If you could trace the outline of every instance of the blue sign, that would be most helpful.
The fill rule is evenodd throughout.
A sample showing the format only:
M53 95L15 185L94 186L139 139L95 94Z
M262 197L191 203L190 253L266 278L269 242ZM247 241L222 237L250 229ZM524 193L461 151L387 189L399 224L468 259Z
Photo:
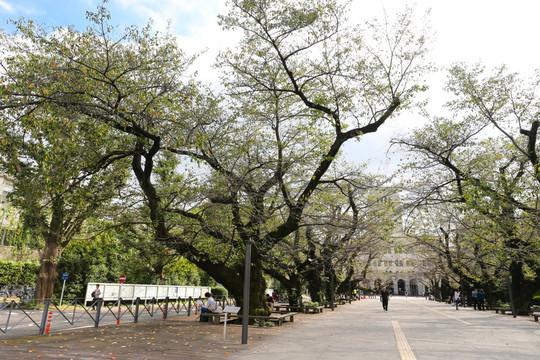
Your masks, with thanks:
M69 275L69 273L64 273L61 275L61 279L65 281L66 280L68 279Z

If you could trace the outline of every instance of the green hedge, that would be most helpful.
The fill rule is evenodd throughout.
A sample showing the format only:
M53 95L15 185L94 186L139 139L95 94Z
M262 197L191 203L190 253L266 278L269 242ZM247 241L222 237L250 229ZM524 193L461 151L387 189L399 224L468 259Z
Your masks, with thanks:
M0 284L15 285L36 285L39 269L39 264L32 262L9 262L0 260Z
M224 297L228 296L228 292L226 288L222 287L212 287L211 289L211 293L213 296L214 297L219 296L217 297L226 296Z

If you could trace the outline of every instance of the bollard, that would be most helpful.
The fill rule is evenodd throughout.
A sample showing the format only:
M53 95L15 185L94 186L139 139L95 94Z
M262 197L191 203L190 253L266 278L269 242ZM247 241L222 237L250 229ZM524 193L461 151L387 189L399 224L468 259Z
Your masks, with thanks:
M135 311L134 322L136 323L138 322L139 314L140 297L137 297L135 303Z
M50 311L48 312L48 316L47 325L45 330L45 334L48 334L49 333L52 320L52 311Z
M97 328L98 328L100 319L101 307L102 309L103 300L102 298L98 298L97 301L97 308L95 322L94 327Z
M165 302L163 314L163 320L167 319L168 308L169 298L170 297L166 297L165 300Z
M120 321L122 309L119 305L118 311L117 324L117 325L120 324Z
M45 331L45 329L47 325L47 319L49 312L49 306L50 300L45 300L44 302L44 306L42 319L40 329L40 335L43 335Z
M192 297L190 296L188 300L188 303L187 316L190 316L191 311L191 307Z

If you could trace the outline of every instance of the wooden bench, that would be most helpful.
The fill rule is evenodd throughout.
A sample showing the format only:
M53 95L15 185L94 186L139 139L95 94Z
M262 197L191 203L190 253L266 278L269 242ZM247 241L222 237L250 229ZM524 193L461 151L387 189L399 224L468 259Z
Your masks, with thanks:
M286 313L274 314L267 316L259 315L261 316L253 315L249 315L249 319L257 319L259 322L259 327L264 327L266 321L274 322L278 326L282 326L283 322L287 320L294 323L294 316L298 313L292 312L288 312ZM242 319L243 315L232 314L230 319Z
M282 313L279 315L270 315L269 317L269 321L271 321L277 323L277 326L281 326L285 320L286 321L288 317L288 321L290 322L294 322L294 316L298 313L294 312L290 312L286 313Z
M308 314L309 313L318 313L323 312L324 306L295 306L285 305L282 305L278 306L274 306L275 313L276 312L280 312L283 310L280 309L285 309L284 311L289 312L300 312Z
M264 327L266 321L270 321L276 323L277 326L282 326L283 322L287 320L294 323L294 316L298 313L292 312L286 312L288 313L273 314L269 316L262 316L250 315L248 319L255 319L259 320L259 326ZM203 313L199 316L208 317L209 319L209 323L218 325L225 321L225 313L219 312L221 313ZM228 320L233 320L240 319L244 316L236 314L229 314Z
M217 324L218 325L225 320L225 313L221 312L216 312L218 313L201 313L200 316L209 318L208 321L209 322L213 324Z
M538 322L538 317L540 317L540 312L532 312L531 314L533 317L535 322Z
M289 305L284 304L282 305L277 304L279 305L273 305L273 310L277 312L284 311L281 309L285 309L283 310L288 311L287 308Z
M493 307L492 309L496 311L496 313L499 313L500 310L501 314L505 314L507 312L512 312L512 309L508 307Z
M305 313L322 313L324 309L324 306L308 306L304 307L301 307L299 311L301 311Z

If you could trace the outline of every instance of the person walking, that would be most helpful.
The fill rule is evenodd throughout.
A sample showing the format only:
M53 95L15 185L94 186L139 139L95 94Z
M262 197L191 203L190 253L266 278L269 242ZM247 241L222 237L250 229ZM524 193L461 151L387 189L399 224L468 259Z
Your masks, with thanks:
M477 292L477 298L478 306L478 310L483 311L485 311L484 301L485 297L485 293L483 289L481 287Z
M389 293L386 289L386 287L383 287L380 293L380 296L382 303L384 311L388 311Z
M477 298L477 292L478 292L477 288L476 288L472 290L471 296L471 300L473 304L474 310L477 310L478 299Z
M100 299L101 294L100 285L98 284L97 283L96 288L91 294L92 298L93 298L92 303L92 310L95 310L99 297Z
M461 297L461 293L457 290L454 292L454 296L453 299L455 303L456 309L457 310L459 310L458 306L459 306L460 301Z

